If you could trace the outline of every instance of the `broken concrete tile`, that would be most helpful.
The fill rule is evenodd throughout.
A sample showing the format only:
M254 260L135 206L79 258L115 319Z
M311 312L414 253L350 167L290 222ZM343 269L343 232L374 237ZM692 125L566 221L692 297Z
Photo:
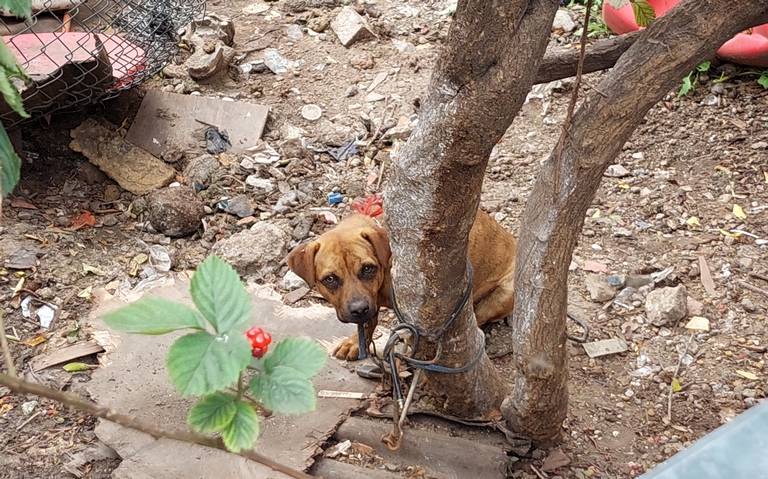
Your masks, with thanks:
M168 348L181 333L157 336L146 336L117 333L107 328L100 319L105 313L124 305L124 300L115 298L109 303L98 305L90 323L106 342L105 366L97 370L86 387L95 400L120 412L130 413L140 420L150 422L164 429L187 429L186 416L195 399L182 398L170 384L164 364ZM112 477L119 479L135 478L172 479L194 477L224 477L236 479L257 478L282 479L286 477L254 462L217 450L169 440L156 440L149 436L108 422L100 422L96 429L96 435L123 458L122 462ZM335 429L340 417L361 405L357 399L319 397L316 411L300 416L274 416L262 420L262 433L257 444L257 451L276 461L303 471L311 465L320 445ZM306 335L321 341L336 341L338 337L347 336L355 329L338 321L333 309L316 305L308 308L293 308L282 305L274 291L262 287L253 291L253 319L269 331L276 342L288 336ZM313 380L316 390L361 392L368 396L376 386L375 382L363 380L330 357L325 367ZM151 290L152 296L191 304L187 282L172 276L174 284Z
M710 323L709 319L699 316L693 316L685 326L686 329L694 330L699 331L710 331Z
M330 26L344 47L348 47L355 42L363 39L370 38L374 36L366 22L351 6L345 6L331 22Z
M132 125L126 137L127 140L161 159L168 150L195 150L203 138L209 125L215 125L219 130L227 132L232 146L231 152L240 153L257 144L263 131L269 111L268 107L250 103L209 98L150 90L144 98Z
M242 275L254 275L261 278L273 272L275 267L284 257L287 239L287 235L278 227L274 224L262 221L253 225L251 229L241 231L214 244L212 252L231 264Z
M595 341L583 344L583 347L590 358L595 358L609 355L622 353L628 351L628 345L623 339L617 338L611 338L611 339Z
M72 140L69 145L72 150L82 153L91 162L113 179L124 189L138 195L142 195L166 185L171 182L175 175L175 170L162 161L154 157L140 148L133 146L113 130L93 119L88 119L70 133Z
M225 70L227 66L224 59L224 45L218 43L213 52L207 53L201 49L197 50L194 54L190 56L186 63L187 70L191 79L198 81L208 79L213 77Z

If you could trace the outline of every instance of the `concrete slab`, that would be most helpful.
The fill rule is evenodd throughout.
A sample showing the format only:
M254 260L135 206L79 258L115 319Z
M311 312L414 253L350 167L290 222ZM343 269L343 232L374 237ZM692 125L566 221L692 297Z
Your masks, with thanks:
M100 319L105 313L136 299L138 295L133 297L107 298L96 310L90 322L96 331L94 335L107 352L102 357L104 366L95 372L88 388L93 399L114 409L167 428L186 428L186 415L193 401L179 397L170 384L165 367L165 355L172 341L180 335L142 336L119 333L108 330ZM255 463L218 451L168 440L156 440L146 435L103 421L97 427L96 434L105 443L116 450L124 460L112 477L119 478L183 479L216 477L281 479L285 477ZM278 416L265 420L257 447L258 451L280 462L302 470L309 468L320 444L334 433L337 425L361 401L351 399L319 398L317 411L297 417ZM307 335L326 343L349 334L348 328L336 320L333 310L325 307L293 308L282 305L277 294L270 290L253 287L253 323L268 329L276 340L292 335ZM316 389L371 393L376 383L361 379L334 359L329 359L327 365L314 381ZM187 280L182 277L169 281L163 286L150 290L145 294L190 303Z

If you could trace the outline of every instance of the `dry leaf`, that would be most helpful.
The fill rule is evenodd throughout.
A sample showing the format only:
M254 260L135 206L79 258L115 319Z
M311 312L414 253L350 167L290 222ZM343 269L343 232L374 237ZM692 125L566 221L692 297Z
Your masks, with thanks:
M733 215L739 219L743 220L747 218L747 216L743 209L740 205L734 203L733 208Z
M758 377L754 374L750 372L741 370L736 370L736 374L742 377L743 378L750 380L758 380Z
M96 224L96 220L93 214L89 211L85 211L73 219L71 225L70 229L74 231L82 228L87 226L92 227Z
M571 461L569 457L559 448L557 448L550 451L548 456L544 460L542 465L541 470L545 472L550 472L555 470L561 467L567 466Z
M719 229L719 232L725 236L730 237L736 239L740 237L742 233L737 232L729 231L723 229Z
M700 222L699 218L695 216L691 216L686 220L686 224L689 226L700 226Z
M673 378L671 382L672 391L676 393L681 391L682 390L682 386L678 379L679 378Z
M38 208L36 206L25 200L20 198L13 198L10 202L11 207L15 208L24 209L37 210Z
M699 262L700 276L702 284L705 290L709 296L715 297L716 295L715 285L712 277L710 269L706 260L703 256L699 256Z
M763 173L764 175L766 184L768 184L768 171L764 171Z

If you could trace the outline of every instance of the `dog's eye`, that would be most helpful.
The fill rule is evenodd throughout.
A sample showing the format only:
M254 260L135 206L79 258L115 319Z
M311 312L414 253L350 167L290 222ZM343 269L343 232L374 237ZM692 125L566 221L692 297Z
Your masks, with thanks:
M377 266L368 264L370 265L364 265L360 271L359 276L363 279L372 279L375 275L377 271Z
M340 282L338 277L336 276L337 275L331 274L322 279L322 283L328 288L330 289L334 289L338 288Z

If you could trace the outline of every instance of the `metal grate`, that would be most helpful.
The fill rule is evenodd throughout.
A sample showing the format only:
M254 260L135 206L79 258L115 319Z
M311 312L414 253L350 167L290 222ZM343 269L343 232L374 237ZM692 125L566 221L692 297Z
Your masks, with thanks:
M162 69L176 55L178 43L177 31L205 12L205 0L33 0L33 17L29 20L17 19L0 10L0 35L32 79L29 85L19 85L26 110L33 116L93 103L107 99L142 82ZM22 120L3 104L0 108L0 119L7 126L14 126Z

